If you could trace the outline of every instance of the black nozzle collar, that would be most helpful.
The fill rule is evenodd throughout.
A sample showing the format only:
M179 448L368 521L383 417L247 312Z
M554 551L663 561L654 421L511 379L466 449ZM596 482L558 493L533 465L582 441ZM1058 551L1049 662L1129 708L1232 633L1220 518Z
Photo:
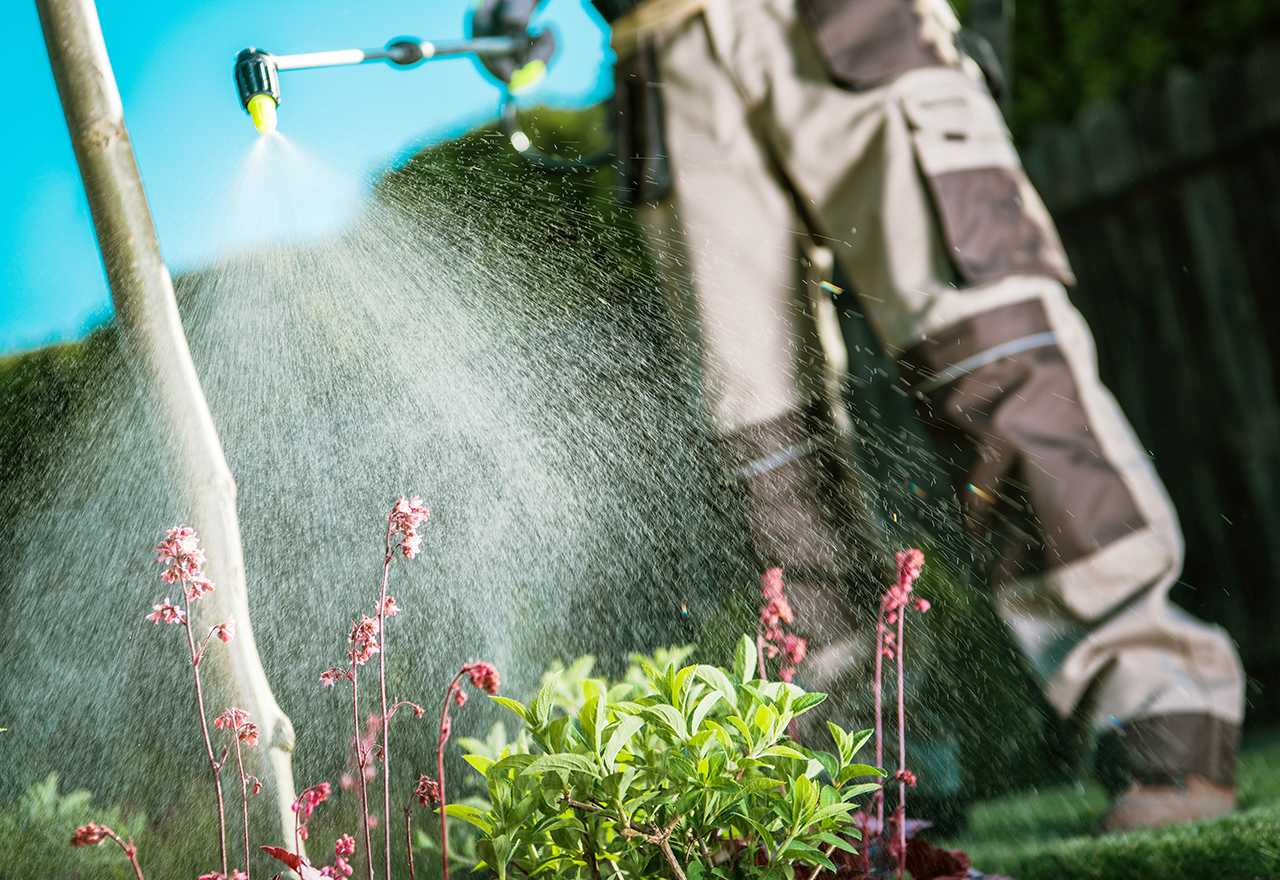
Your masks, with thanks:
M249 102L257 94L267 94L278 106L280 99L278 72L274 58L270 53L249 46L237 55L234 68L234 78L239 98L243 108L247 111Z

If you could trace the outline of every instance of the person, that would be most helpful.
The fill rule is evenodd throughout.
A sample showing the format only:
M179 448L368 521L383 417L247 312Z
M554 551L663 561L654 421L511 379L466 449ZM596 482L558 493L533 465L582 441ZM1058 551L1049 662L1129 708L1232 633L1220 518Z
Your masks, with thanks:
M1051 220L1025 173L978 65L957 48L958 21L945 0L593 0L613 31L620 108L629 118L621 139L622 174L641 211L667 288L684 298L700 349L707 408L729 467L745 488L749 528L762 565L784 565L798 616L814 622L811 676L834 685L862 651L848 594L857 575L849 520L856 510L856 485L839 452L839 430L826 386L810 286L799 283L798 257L818 242L834 255L882 345L899 360L904 388L936 435L998 609L1061 717L1083 719L1095 732L1120 731L1108 830L1219 815L1234 808L1236 755L1243 712L1243 671L1229 636L1172 605L1167 594L1182 569L1183 543L1176 513L1140 442L1098 375L1091 332L1066 295L1074 276ZM508 8L518 0L482 0L476 20L495 7Z

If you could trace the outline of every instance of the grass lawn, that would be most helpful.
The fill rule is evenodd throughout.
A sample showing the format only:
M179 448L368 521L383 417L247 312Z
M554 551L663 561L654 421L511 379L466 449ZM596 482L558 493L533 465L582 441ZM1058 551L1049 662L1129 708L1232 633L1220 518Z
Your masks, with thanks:
M1021 880L1046 880L1168 878L1172 880L1280 880L1280 734L1246 743L1239 766L1239 810L1220 819L1157 830L1093 837L1089 830L1108 804L1105 792L1095 784L1045 789L976 804L971 808L969 830L941 844L969 852L975 868Z

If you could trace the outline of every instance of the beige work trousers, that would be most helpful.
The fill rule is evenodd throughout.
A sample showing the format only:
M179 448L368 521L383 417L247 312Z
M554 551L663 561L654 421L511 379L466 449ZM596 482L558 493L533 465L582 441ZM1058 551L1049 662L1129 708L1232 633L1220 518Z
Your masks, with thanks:
M1236 725L1243 716L1243 672L1229 635L1171 605L1167 592L1181 570L1184 546L1175 511L1148 458L1112 396L1099 380L1092 336L1063 288L1072 278L1048 214L1023 173L1000 114L980 81L963 63L914 69L861 92L834 86L791 0L709 0L701 13L662 32L655 39L674 185L668 197L644 216L671 291L691 294L680 302L700 349L708 405L717 431L728 434L801 409L823 393L822 346L797 256L813 239L835 251L884 347L920 369L914 390L960 428L977 410L997 434L1006 413L1005 444L1021 455L1024 483L1040 482L1037 515L1063 535L1045 564L993 576L996 605L1043 682L1049 700L1064 717L1083 710L1096 729L1154 716L1202 712ZM1017 215L1000 220L988 211L966 211L985 172L1012 188L1000 204ZM996 406L1000 371L1024 369L1053 380L1024 387ZM971 476L966 506L999 500ZM1088 525L1107 504L1123 509L1106 528Z

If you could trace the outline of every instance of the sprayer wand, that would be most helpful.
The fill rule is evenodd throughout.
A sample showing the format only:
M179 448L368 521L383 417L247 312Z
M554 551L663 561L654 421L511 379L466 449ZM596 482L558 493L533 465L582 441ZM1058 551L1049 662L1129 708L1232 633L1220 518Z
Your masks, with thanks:
M457 40L428 41L410 37L395 38L382 49L351 49L277 56L253 47L246 48L236 56L234 78L240 101L259 132L275 130L277 122L276 109L280 102L279 71L354 65L378 61L384 61L403 69L412 68L427 60L466 54L476 54L483 61L496 58L518 56L527 52L532 39L527 36L491 36Z

